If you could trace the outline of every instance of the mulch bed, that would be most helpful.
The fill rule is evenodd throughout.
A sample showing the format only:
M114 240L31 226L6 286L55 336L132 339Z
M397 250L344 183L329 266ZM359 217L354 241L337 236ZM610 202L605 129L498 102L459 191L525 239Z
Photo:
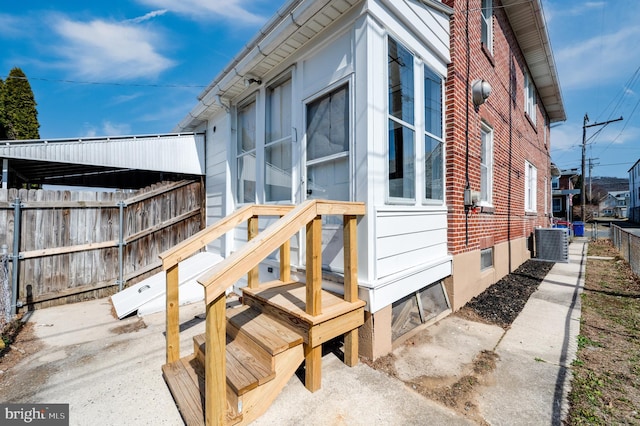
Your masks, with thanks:
M531 295L538 287L555 263L546 261L528 260L515 270L488 288L482 293L471 300L459 311L459 315L472 319L498 325L506 329L509 327L522 310Z

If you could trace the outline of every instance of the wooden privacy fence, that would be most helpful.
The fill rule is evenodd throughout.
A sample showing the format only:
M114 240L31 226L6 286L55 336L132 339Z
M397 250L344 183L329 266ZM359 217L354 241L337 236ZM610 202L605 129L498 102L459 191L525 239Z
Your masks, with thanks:
M128 284L139 281L161 266L157 255L199 231L205 225L204 188L202 181L179 181L156 184L132 193L76 191L55 191L16 189L0 189L0 245L6 245L11 263L10 272L14 289L12 306L45 307L109 295Z

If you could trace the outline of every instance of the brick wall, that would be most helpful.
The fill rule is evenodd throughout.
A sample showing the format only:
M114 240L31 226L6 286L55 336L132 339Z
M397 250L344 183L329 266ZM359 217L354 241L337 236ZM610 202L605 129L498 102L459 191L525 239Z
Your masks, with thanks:
M500 2L494 0L493 37L493 55L483 48L481 41L481 0L444 0L455 11L451 21L451 48L452 62L449 66L446 87L446 143L447 197L449 208L449 250L453 255L483 248L489 240L495 244L529 236L536 226L548 226L549 220L545 213L545 177L547 187L547 203L551 203L549 133L545 111L537 96L536 126L524 112L524 75L527 65ZM467 184L467 173L470 189L480 191L481 122L483 121L493 128L493 210L467 213L464 207L464 190ZM524 212L525 159L537 167L537 213ZM487 79L493 90L486 102L478 108L473 107L469 85L475 79ZM469 53L467 53L466 19L468 18Z

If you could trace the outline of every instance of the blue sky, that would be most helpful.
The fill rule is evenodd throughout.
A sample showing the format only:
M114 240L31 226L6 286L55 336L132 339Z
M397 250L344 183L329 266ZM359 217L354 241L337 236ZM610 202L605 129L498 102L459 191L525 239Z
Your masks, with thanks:
M0 75L4 79L13 66L21 67L28 77L38 103L41 138L56 138L159 133L169 132L195 105L196 97L284 2L264 0L114 0L107 2L31 0L24 2L5 2L0 10ZM594 158L593 176L627 177L627 171L640 156L640 25L640 2L633 0L586 1L576 0L542 0L562 89L567 121L552 128L552 160L561 168L580 167L583 116L588 113L591 124L623 116L625 120L605 127L588 129L587 157Z

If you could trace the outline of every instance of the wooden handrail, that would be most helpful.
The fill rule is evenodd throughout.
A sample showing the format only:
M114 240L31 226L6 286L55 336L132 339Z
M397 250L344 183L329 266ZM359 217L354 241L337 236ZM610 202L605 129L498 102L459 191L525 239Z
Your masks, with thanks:
M233 213L178 244L169 250L164 252L159 255L163 264L163 269L167 270L172 266L177 265L180 261L184 260L194 254L205 246L233 229L253 216L280 216L285 214L292 210L295 206L287 205L248 205L239 209Z
M340 202L319 200L309 200L295 207L279 205L246 206L160 255L167 277L167 363L179 360L178 291L178 263L190 256L241 223L247 221L248 241L243 247L215 265L197 280L205 288L206 318L205 391L204 411L206 425L225 423L226 402L224 397L226 390L226 349L225 290L248 273L250 287L258 286L257 265L276 249L281 248L281 279L289 279L290 239L305 226L307 231L307 314L320 315L321 267L321 215L344 215L345 261L345 300L352 302L357 299L357 255L355 235L356 217L365 214L365 203ZM312 391L319 389L320 377L321 346L305 348L305 359L307 364L305 386ZM345 361L349 366L357 363L357 330L352 330L345 335ZM258 235L258 219L260 215L281 217Z
M240 224L255 216L283 216L295 207L291 205L248 205L241 208L230 215L201 231L159 255L166 275L166 362L170 363L179 359L179 300L178 263L188 258L209 244L233 229Z
M297 206L275 223L270 226L238 250L216 265L197 280L205 289L205 304L210 303L275 250L281 246L300 230L318 216L323 215L363 215L365 211L364 203L337 202L321 200L309 200Z

